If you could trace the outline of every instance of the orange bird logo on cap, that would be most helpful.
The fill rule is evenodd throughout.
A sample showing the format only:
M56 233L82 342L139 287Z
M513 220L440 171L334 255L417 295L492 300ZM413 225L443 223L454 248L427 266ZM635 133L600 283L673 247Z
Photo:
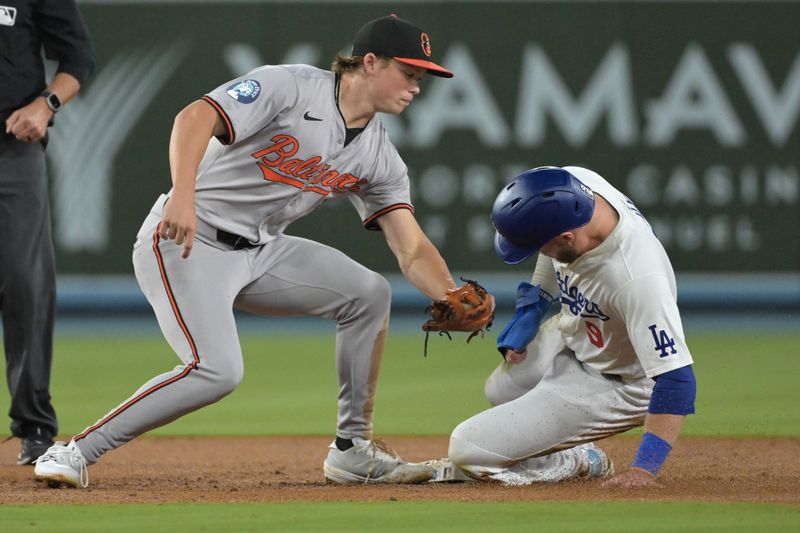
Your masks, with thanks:
M432 56L431 55L431 48L429 36L423 32L421 35L421 45L423 53L428 57Z

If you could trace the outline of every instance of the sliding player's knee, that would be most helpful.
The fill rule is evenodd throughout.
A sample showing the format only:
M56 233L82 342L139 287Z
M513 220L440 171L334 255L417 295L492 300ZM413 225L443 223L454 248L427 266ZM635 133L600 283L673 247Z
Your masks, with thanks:
M484 394L490 405L495 406L503 404L513 400L521 396L527 391L514 383L509 374L501 365L486 380L484 386Z
M483 434L483 430L468 420L458 425L451 434L448 452L448 458L454 464L469 471L474 471L476 467L500 467L506 459L491 450Z

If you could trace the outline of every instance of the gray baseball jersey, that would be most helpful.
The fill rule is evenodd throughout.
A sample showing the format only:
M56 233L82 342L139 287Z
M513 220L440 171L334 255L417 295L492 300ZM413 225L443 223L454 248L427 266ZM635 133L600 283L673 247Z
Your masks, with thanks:
M361 134L345 147L345 126L335 99L335 77L333 73L304 65L264 66L249 73L245 79L221 86L203 98L216 108L225 123L227 132L219 141L212 141L200 165L196 188L197 217L213 226L247 238L260 244L266 243L293 221L312 211L326 201L345 195L352 201L365 224L370 228L376 218L391 208L411 208L407 170L379 120L374 117Z
M692 364L677 306L674 274L666 253L649 225L632 202L596 173L576 166L564 168L602 197L618 212L619 222L602 244L568 264L538 260L536 277L556 276L560 290L561 312L544 323L528 348L527 360L517 365L501 364L487 380L485 393L494 407L461 423L451 434L450 458L477 475L490 476L521 471L532 481L556 481L576 476L580 463L578 444L594 441L643 424L654 384L651 377Z
M207 94L203 99L217 110L227 130L220 138L211 140L198 170L196 184L197 239L188 259L181 259L182 247L159 238L158 230L167 196L159 198L139 231L132 256L138 282L153 308L164 335L182 362L179 366L148 381L129 398L74 439L88 463L142 433L217 400L234 390L243 376L243 363L233 313L234 308L262 315L312 315L336 320L336 365L339 385L337 436L371 438L374 395L387 332L391 295L388 281L338 251L318 243L283 234L287 225L331 199L345 196L354 204L366 228L376 228L376 218L393 209L412 209L406 168L376 116L346 147L346 128L336 101L336 78L333 73L302 65L264 66ZM233 240L220 238L220 230L237 238ZM292 357L292 353L271 353L272 357Z

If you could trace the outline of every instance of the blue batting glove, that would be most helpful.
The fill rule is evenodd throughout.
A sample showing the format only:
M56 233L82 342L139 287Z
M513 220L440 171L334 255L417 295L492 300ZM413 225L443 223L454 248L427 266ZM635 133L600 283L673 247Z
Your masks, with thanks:
M499 335L497 341L497 349L504 356L508 349L520 352L524 351L536 335L543 319L553 299L538 286L523 282L518 285L516 307L515 314Z

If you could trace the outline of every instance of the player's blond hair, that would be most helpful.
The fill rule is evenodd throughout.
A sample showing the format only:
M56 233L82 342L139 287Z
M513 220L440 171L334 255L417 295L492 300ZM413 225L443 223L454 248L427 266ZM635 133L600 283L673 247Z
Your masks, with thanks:
M363 56L355 56L338 53L335 57L330 69L335 73L340 75L358 70L363 66Z
M335 73L339 75L352 72L362 68L363 64L364 56L358 56L346 55L342 53L338 53L335 57L330 69ZM378 58L384 61L390 59L379 55Z

